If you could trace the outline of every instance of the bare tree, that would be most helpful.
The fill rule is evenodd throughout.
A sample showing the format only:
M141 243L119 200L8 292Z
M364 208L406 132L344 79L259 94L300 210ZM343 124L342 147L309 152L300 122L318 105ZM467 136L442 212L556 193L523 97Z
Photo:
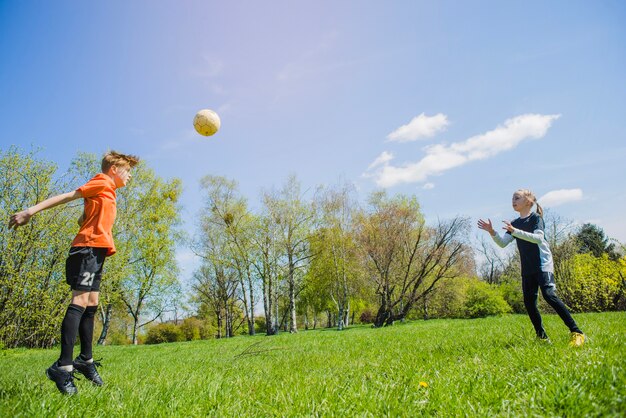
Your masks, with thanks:
M364 252L370 278L380 299L378 311L373 326L391 325L394 321L404 319L415 304L430 293L439 279L457 277L468 248L463 242L467 232L469 223L467 219L457 217L448 222L439 221L435 227L427 227L419 211L419 205L414 197L397 196L389 200L384 192L373 193L370 202L371 210L360 215L357 219L358 239Z

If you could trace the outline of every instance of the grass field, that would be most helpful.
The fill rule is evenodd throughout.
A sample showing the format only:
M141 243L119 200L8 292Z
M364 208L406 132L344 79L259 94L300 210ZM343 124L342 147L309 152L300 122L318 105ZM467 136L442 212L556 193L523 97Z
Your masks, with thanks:
M103 357L100 372L106 383L103 388L94 387L84 379L77 381L79 396L61 396L43 372L58 356L58 350L0 350L0 416L83 416L87 417L138 416L418 416L626 416L626 312L575 315L579 324L589 337L588 345L577 349L568 346L568 332L556 315L544 315L544 322L554 344L548 345L535 341L528 318L520 315L472 320L437 320L408 322L381 329L354 327L341 332L334 330L303 331L295 335L261 336L147 346L118 346L96 347L95 358Z

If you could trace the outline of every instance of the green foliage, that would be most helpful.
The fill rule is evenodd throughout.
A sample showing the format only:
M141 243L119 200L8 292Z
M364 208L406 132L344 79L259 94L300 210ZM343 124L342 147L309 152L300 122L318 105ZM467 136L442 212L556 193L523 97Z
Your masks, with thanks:
M492 285L478 279L469 277L446 279L439 282L434 292L427 300L427 312L429 318L474 318L505 314L513 311L506 299L505 295L519 304L518 298L521 298L521 284L505 282L500 285ZM523 298L520 305L523 313Z
M470 318L477 318L495 315L500 315L511 312L511 308L504 299L498 287L478 280L470 281L464 305L466 316Z
M626 416L626 365L622 354L626 352L626 312L611 312L598 314L580 314L575 318L588 334L590 343L577 350L568 346L568 330L557 315L544 315L544 324L554 344L545 345L535 341L533 329L526 315L511 315L468 320L436 320L399 323L392 327L372 330L370 326L353 327L347 332L320 330L266 337L261 336L153 345L96 347L94 356L104 358L100 372L107 385L97 388L84 379L77 381L79 396L69 399L60 395L54 385L41 372L59 356L57 350L6 350L0 353L0 416L47 416L166 417L309 417L457 417L621 417Z
M603 230L595 224L585 223L575 235L575 238L579 245L579 252L583 254L590 253L597 258L602 257L603 254L607 254L613 261L617 260L619 256L616 252L615 245L614 243L610 243Z
M512 312L517 314L526 313L523 297L522 285L519 279L515 280L508 279L499 284L498 286L503 298L511 308Z
M266 320L264 316L255 316L255 329L256 333L262 333L266 331L267 323L266 325Z
M29 223L13 231L8 231L8 218L12 215L54 195L72 190L72 172L55 179L56 165L38 158L35 151L25 153L13 147L6 150L0 150L0 341L8 347L26 346L31 347L49 347L56 342L61 320L67 306L69 294L65 279L65 260L70 243L78 228L77 221L82 208L75 204L56 207L39 213L32 218Z
M182 323L179 326L183 334L186 341L190 341L197 340L201 339L201 329L203 325L203 321L197 318L193 317L189 317L184 319Z
M123 330L116 329L111 331L110 331L107 337L107 340L109 344L114 345L127 345L131 343L131 341L128 337L126 332Z
M117 248L118 276L117 293L134 321L132 335L132 340L136 343L139 330L144 324L139 322L139 317L158 317L167 307L171 306L179 288L178 269L174 255L176 243L179 237L180 211L177 205L178 198L182 192L182 183L177 179L166 181L156 175L152 169L142 163L134 168L132 181L118 193L118 216L114 230Z
M568 305L574 312L599 311L617 309L616 305L624 291L623 279L626 275L626 257L613 262L606 253L599 257L595 257L590 253L576 254L571 260L571 274L565 277L561 282L557 281Z
M145 341L146 344L157 344L171 342L176 342L185 341L186 337L182 327L175 325L177 324L166 322L168 323L160 323L150 327L147 333Z
M467 297L467 293L470 283L473 279L460 277L462 278L444 279L439 282L430 296L427 300L427 312L429 318L460 318L464 317L466 313L464 308Z

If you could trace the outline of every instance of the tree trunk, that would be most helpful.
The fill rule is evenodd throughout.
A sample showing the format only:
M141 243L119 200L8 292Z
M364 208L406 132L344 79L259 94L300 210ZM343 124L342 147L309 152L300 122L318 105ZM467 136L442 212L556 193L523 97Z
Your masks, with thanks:
M249 335L255 335L255 323L254 310L255 302L254 295L253 286L251 278L250 268L248 265L247 270L247 274L249 290L250 308L250 312Z
M304 312L303 321L304 319L304 326L305 330L308 330L309 328L308 319L307 310L308 312L308 307L307 307Z
M217 333L216 337L217 339L221 339L222 337L222 319L221 310L218 309L216 312L217 326Z
M105 309L100 311L102 320L103 326L100 336L98 340L97 345L105 345L108 332L110 325L112 306L112 304L107 304Z
M337 327L339 331L343 330L344 320L343 322L344 314L344 308L342 303L340 301L337 313Z
M242 299L244 306L244 316L249 328L249 331L252 327L253 330L253 326L251 327L251 323L250 319L248 302L246 292L245 283L242 276L243 276L240 270L239 270L238 274L239 276L239 280L242 292Z
M292 256L289 254L289 303L290 315L291 319L289 333L297 333L297 326L296 307L295 298L296 300L295 289L295 276L294 278L295 271L295 267L293 264Z
M137 330L138 319L138 315L133 317L133 323L132 340L132 344L134 345L138 345Z

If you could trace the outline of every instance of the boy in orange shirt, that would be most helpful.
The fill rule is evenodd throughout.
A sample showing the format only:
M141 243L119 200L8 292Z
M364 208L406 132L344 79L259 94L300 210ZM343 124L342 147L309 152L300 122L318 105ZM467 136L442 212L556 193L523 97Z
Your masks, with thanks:
M48 378L56 383L57 388L64 394L77 394L77 389L73 382L73 374L75 370L81 373L96 385L101 386L103 382L95 367L100 364L92 360L92 346L94 321L99 299L99 293L103 264L106 257L112 255L116 252L112 234L112 228L116 215L116 189L125 186L131 177L130 170L140 162L137 157L110 151L103 156L101 167L103 171L74 191L55 196L11 216L8 228L16 228L27 223L38 212L80 198L84 198L84 212L80 220L81 227L71 246L66 263L66 280L72 290L72 298L62 323L61 332L61 357L45 371ZM73 349L77 334L80 336L81 354L72 361Z

